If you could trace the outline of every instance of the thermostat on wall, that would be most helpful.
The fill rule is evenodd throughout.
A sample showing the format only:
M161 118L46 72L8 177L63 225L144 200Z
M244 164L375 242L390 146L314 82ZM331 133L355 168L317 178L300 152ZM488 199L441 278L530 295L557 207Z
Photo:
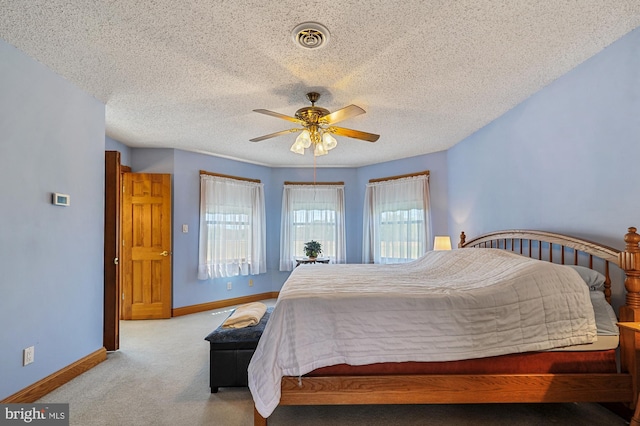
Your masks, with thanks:
M70 204L70 197L68 194L54 193L52 195L52 202L54 205L65 206L69 206Z

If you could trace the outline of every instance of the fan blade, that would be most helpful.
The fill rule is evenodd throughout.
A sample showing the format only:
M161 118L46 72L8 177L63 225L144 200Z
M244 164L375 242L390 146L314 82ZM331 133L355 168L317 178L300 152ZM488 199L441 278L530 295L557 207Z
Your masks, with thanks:
M348 137L351 138L358 139L370 142L375 142L379 139L380 135L364 132L356 130L338 127L330 127L329 129L331 133L334 133L335 135Z
M304 130L295 128L293 129L289 129L258 137L249 140L252 142L258 142L267 139L290 133L298 132L299 131Z
M304 121L300 120L300 119L282 114L268 110L264 109L257 109L252 111L260 113L262 114L269 115L274 117L283 119L289 121L301 124L305 124Z
M355 105L350 105L320 118L319 122L330 125L358 115L364 114L365 110Z

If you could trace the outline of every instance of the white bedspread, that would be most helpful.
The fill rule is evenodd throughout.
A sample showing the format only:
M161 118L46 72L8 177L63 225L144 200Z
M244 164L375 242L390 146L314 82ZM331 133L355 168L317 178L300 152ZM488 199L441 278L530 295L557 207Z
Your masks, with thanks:
M476 358L589 343L596 341L596 327L588 289L577 273L569 268L531 259L498 249L465 249L449 251L433 251L413 263L390 265L306 265L296 268L284 285L249 366L249 385L258 413L267 418L279 403L281 376L300 376L318 368L341 363L360 365L382 362L443 361Z

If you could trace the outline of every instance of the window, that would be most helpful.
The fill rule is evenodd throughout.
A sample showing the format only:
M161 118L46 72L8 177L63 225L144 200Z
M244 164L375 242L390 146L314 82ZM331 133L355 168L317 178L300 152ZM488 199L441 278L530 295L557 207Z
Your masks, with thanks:
M346 253L344 221L344 188L343 184L319 185L285 184L283 192L281 234L280 271L291 271L296 263L296 257L304 257L304 244L312 239L321 243L322 251L321 257L328 257L332 263L346 263Z
M258 181L250 181L202 173L200 177L201 187L199 258L198 279L205 279L243 275L254 275L266 272L265 223L265 214L263 185Z
M401 263L420 258L431 246L431 234L429 198L428 173L381 181L370 182L366 187L363 226L363 263Z

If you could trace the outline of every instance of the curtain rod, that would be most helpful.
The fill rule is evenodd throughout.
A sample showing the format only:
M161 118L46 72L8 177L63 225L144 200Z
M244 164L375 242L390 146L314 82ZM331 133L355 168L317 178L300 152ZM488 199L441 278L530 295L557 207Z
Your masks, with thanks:
M394 180L411 177L419 176L424 175L429 176L430 174L429 170L425 170L425 171L407 174L402 175L398 175L389 177L372 179L369 180L369 183L372 183L385 181Z
M200 175L207 175L216 177L220 177L232 179L236 180L252 182L257 183L261 183L261 180L234 176L210 172L204 170L200 170Z
M344 182L298 182L286 181L285 180L284 185L344 185Z

